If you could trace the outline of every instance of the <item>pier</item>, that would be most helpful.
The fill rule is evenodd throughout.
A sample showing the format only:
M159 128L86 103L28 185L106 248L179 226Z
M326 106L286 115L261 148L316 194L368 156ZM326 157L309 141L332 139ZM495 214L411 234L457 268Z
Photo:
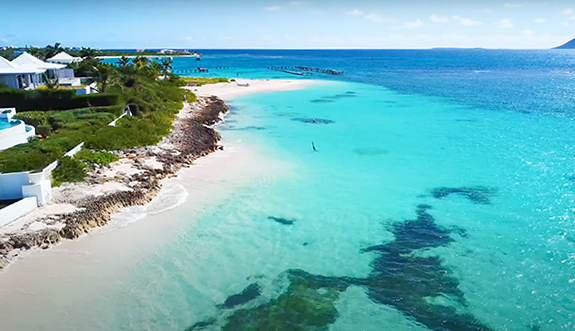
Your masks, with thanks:
M321 68L302 66L272 66L267 68L270 70L273 70L285 72L287 73L300 75L307 74L312 74L312 72L322 73L326 74L335 75L342 75L345 73L342 71L337 71L339 70Z

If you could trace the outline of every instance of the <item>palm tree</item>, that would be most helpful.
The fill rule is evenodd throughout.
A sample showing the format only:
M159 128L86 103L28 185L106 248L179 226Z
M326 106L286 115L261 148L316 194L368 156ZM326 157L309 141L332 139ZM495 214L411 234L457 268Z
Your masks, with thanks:
M93 67L94 71L94 77L98 83L101 87L100 90L102 93L107 91L107 89L108 83L116 68L114 65L105 63L98 63Z
M56 76L49 76L48 74L44 73L42 74L46 87L49 89L57 89L59 86L59 78Z
M127 57L122 55L118 61L118 65L121 67L125 67L129 65L131 60Z
M161 62L162 69L161 71L163 76L166 77L168 76L172 69L173 60L169 59L162 59Z
M97 51L89 47L85 48L83 47L80 52L81 56L85 59L92 59L96 57L98 53Z
M156 77L162 73L163 67L159 62L155 61L151 61L151 65L150 66L153 72L154 76L155 77Z
M44 54L42 50L43 49L41 49L37 47L31 47L27 49L27 52L32 55L42 60L45 60Z
M63 49L60 43L55 43L54 46L48 45L45 48L43 54L44 52L44 58L47 59L51 58L59 53L64 50Z
M135 65L136 69L141 69L148 66L149 64L149 60L147 57L143 56L138 56L132 60L132 63Z

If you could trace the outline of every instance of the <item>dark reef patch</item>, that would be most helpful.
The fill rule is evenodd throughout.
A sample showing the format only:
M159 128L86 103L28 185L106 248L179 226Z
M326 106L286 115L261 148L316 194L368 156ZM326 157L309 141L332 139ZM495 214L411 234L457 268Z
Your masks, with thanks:
M332 288L322 292L307 285L307 280L292 272L288 272L290 285L285 293L265 304L252 309L241 309L234 312L228 319L228 323L223 327L222 331L253 331L257 330L268 331L327 331L330 324L334 323L338 315L335 304L340 292Z
M302 123L319 124L330 124L334 123L334 121L326 119L310 118L294 118L291 120L295 121L304 122Z
M269 215L268 219L272 220L278 223L285 225L292 225L294 224L296 220L294 219L289 219L276 217L270 216Z
M368 296L374 303L391 306L412 319L432 330L439 331L491 331L491 328L483 324L472 315L459 313L455 307L432 304L427 298L445 296L454 297L461 308L467 306L464 294L459 288L459 283L438 257L422 257L412 254L418 251L449 245L453 241L449 230L438 227L433 217L428 211L432 206L421 204L416 209L416 219L393 224L390 229L395 238L393 241L366 248L363 252L372 252L376 255L371 264L372 270L368 278L334 277L310 274L302 270L288 270L287 273L290 284L287 290L277 298L255 308L237 310L229 317L223 330L228 331L260 330L327 331L337 318L338 313L334 304L341 292L345 291L351 286L359 286L364 288Z
M462 187L456 188L444 187L440 187L432 190L431 191L432 196L437 199L441 199L447 197L452 194L457 194L462 195L466 197L471 201L476 204L482 204L486 205L491 203L489 198L496 193L496 189L485 187Z
M241 305L253 300L260 296L261 294L259 285L257 283L253 283L244 289L241 293L230 296L226 299L224 303L217 306L218 308L223 309L231 309L239 305Z
M208 320L198 322L191 326L185 329L185 331L196 331L204 329L215 324L217 319L213 318Z
M265 127L257 126L238 127L235 127L231 126L226 128L223 130L230 131L257 131L266 130L266 128Z
M375 147L364 147L360 148L355 148L352 153L362 156L372 156L385 155L389 153L387 150L381 148Z
M335 100L329 99L314 99L309 101L312 103L330 103L335 102Z
M325 96L319 99L314 99L309 101L312 103L329 103L334 102L341 99L349 98L353 98L357 97L356 93L352 91L347 91L347 92L340 94Z

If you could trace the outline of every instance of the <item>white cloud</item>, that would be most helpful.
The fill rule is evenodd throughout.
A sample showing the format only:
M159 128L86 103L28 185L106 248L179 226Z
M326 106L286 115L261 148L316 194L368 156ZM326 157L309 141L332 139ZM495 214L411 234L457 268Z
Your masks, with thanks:
M565 15L569 15L573 14L574 10L573 12L573 9L566 9L562 11L561 10L561 14Z
M278 11L282 8L279 6L272 6L270 7L266 7L265 10L268 11Z
M525 31L523 32L525 36L529 36L528 37L533 35L534 33L534 32L528 29L525 29L527 30L523 30Z
M457 15L456 15L452 17L452 18L459 21L462 25L467 26L481 25L481 22L472 20L473 19L468 18L464 18Z
M513 3L507 2L506 4L505 2L505 7L510 8L514 8L523 6L523 4Z
M546 20L542 18L537 18L539 19L535 19L534 22L537 23L542 23L546 22Z
M431 15L429 18L431 22L436 23L442 23L450 21L448 16L445 16Z
M569 19L574 20L575 20L575 16L570 16Z
M509 19L503 19L498 22L498 26L501 28L513 28L513 24L511 20Z
M291 2L290 5L293 6L299 6L304 4L304 2L294 1L295 2Z
M392 21L392 19L390 18L385 18L378 15L374 13L371 13L367 15L366 14L365 18L374 22L379 23L386 23Z
M364 14L361 10L355 9L351 11L346 13L346 15L364 15Z
M420 19L415 20L417 21L407 22L403 23L403 27L408 29L417 28L423 26L423 21Z

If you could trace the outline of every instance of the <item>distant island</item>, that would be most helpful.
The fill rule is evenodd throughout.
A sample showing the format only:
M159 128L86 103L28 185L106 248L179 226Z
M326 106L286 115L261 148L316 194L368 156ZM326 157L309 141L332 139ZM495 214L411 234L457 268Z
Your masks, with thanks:
M568 42L560 46L553 48L556 49L575 49L575 39L573 39Z

